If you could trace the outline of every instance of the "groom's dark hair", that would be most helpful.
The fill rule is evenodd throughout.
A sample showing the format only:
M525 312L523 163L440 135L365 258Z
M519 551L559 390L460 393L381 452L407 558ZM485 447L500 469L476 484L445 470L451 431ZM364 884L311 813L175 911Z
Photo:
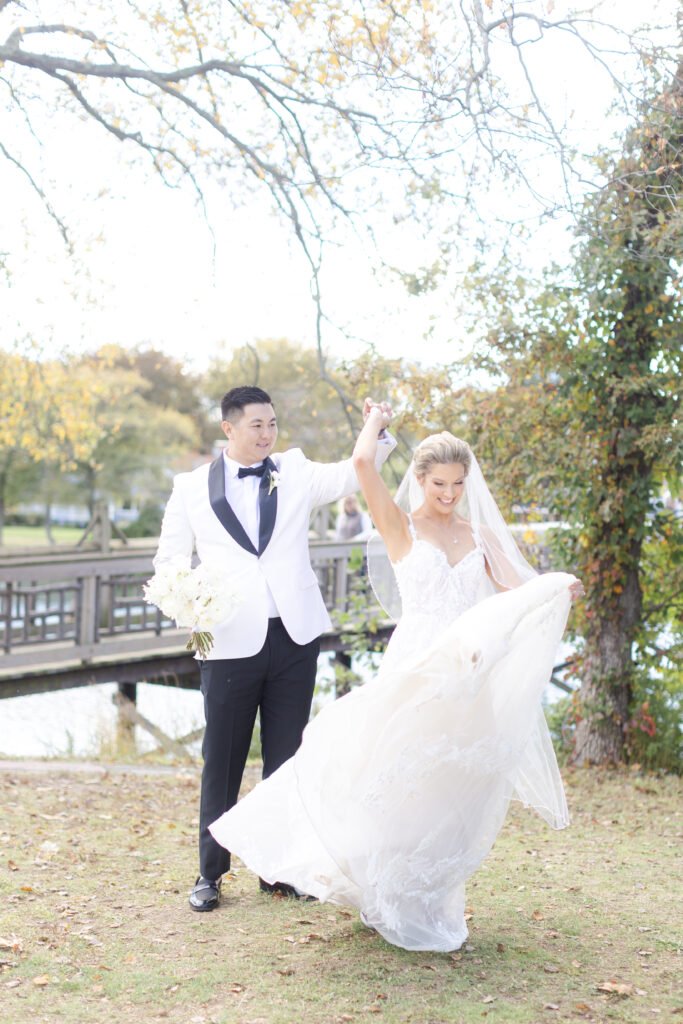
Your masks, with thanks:
M243 414L244 407L249 404L273 404L269 395L261 388L254 386L238 386L228 391L221 400L221 412L223 421L238 418Z

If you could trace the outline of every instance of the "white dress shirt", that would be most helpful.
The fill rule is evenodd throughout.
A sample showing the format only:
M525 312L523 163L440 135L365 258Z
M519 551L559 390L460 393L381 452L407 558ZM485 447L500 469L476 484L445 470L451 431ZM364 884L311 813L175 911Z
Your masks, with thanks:
M225 449L223 453L225 472L225 497L257 551L259 546L260 511L258 497L259 488L262 478L253 474L239 479L238 474L241 464L230 458ZM268 617L279 617L280 615L269 587L268 590ZM255 462L253 466L260 466L262 462Z

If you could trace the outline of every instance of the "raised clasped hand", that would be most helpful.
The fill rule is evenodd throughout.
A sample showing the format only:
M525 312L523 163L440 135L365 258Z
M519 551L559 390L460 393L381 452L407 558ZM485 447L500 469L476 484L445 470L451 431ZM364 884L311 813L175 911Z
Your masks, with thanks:
M363 407L363 422L365 423L373 411L376 409L382 418L382 427L387 426L392 417L392 411L391 404L386 401L379 403L375 403L371 398L366 397Z

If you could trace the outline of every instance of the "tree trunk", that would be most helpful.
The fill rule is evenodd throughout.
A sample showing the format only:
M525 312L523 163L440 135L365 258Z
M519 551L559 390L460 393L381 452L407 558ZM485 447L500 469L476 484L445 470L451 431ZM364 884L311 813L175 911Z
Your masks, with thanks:
M88 509L91 519L95 513L96 497L95 493L96 485L96 471L92 465L86 464L84 468L84 476L85 488L87 495Z
M596 610L594 625L586 633L582 683L580 694L581 717L576 728L573 763L617 763L622 760L631 699L633 666L632 651L636 625L640 621L642 597L637 566L640 558L640 542L632 554L637 559L625 576L623 590L606 615L604 607ZM601 567L603 595L611 589L606 581L613 580L613 566L610 560Z
M49 545L55 545L55 539L52 530L51 511L52 503L50 499L47 499L45 503L44 514L44 528Z

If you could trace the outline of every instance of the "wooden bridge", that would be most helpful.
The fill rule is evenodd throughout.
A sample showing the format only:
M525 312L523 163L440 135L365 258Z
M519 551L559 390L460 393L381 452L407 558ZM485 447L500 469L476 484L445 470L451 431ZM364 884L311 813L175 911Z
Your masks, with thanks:
M0 699L102 683L116 683L119 689L114 698L119 710L119 744L123 751L132 740L134 724L146 729L173 757L188 760L186 744L196 739L202 730L176 740L169 737L139 713L135 705L137 683L145 682L191 689L199 688L199 673L193 656L184 649L189 634L142 600L142 584L152 575L155 547L129 544L112 551L108 537L102 550L59 549L45 553L6 553L0 561ZM375 602L366 577L359 569L362 547L358 542L310 541L311 561L333 621L346 621L321 637L321 650L331 652L342 666L350 670L353 638L370 630L376 640L386 640L394 627ZM570 693L572 688L556 675L565 665L556 666L550 682Z
M199 675L195 661L185 649L188 632L179 630L156 609L142 601L142 585L153 573L152 560L155 548L130 547L108 552L57 551L49 554L6 554L0 562L0 698L106 682L117 682L122 692L132 696L132 686L141 681L198 689ZM359 578L349 566L352 551L358 552L358 542L311 541L311 559L329 611L346 610L353 590L352 581ZM339 629L322 636L322 650L332 651L347 665L344 636ZM374 620L379 636L388 636L393 625L384 619L377 624L381 611L367 598L367 617Z

